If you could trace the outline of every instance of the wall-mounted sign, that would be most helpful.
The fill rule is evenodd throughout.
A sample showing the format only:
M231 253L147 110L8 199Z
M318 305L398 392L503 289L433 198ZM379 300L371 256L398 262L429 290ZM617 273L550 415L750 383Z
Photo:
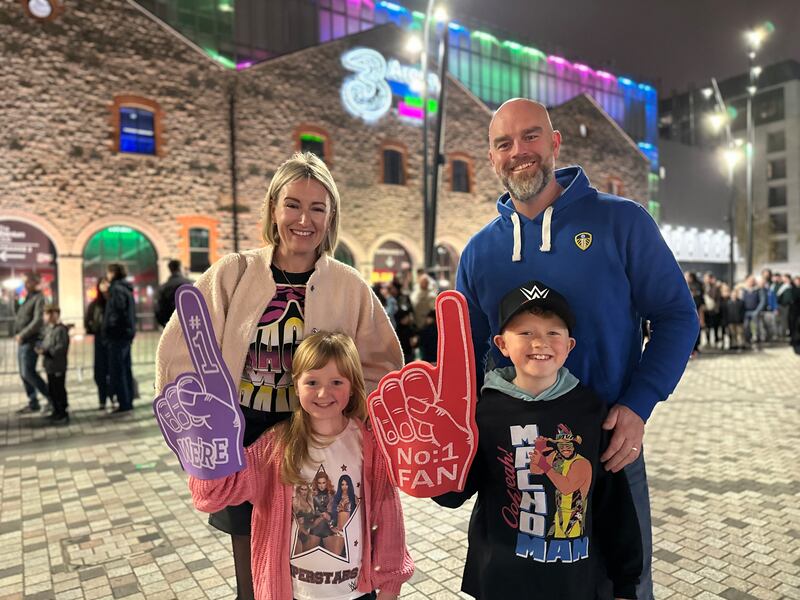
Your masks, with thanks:
M382 54L372 49L360 47L348 50L340 57L343 67L355 73L346 77L340 91L343 104L350 113L369 122L377 121L389 112L397 98L396 110L399 116L414 119L422 119L423 113L421 96L423 79L422 71L417 67L402 64L397 59L391 58L387 60ZM428 73L428 95L433 98L439 94L440 82L436 74ZM428 100L428 113L437 111L436 100Z
M41 269L52 265L55 258L55 250L52 243L46 235L34 226L19 221L0 221L0 267L8 267L16 269Z

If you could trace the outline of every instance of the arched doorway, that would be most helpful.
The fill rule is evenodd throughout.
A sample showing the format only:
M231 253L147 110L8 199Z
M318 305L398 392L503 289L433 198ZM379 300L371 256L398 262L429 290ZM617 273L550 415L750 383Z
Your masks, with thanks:
M410 255L404 247L397 242L387 241L377 248L373 258L373 266L371 276L371 283L377 283L388 282L397 277L402 283L408 280L412 271L413 263Z
M41 276L41 287L47 302L57 302L57 282L56 251L52 240L40 229L34 225L22 221L3 219L0 222L0 337L7 337L13 335L13 323L17 308L26 298L24 283L24 277L27 273L36 272Z
M455 285L456 272L458 263L458 256L454 249L447 244L437 244L435 250L435 261L434 274L437 284L438 290L443 291L450 289L454 289Z
M335 259L351 267L356 268L355 260L353 255L351 251L347 245L340 241L337 245L335 249L334 256Z
M105 275L109 263L117 262L125 265L128 272L128 281L132 284L137 314L137 327L141 330L151 330L155 329L153 300L158 284L157 256L152 243L143 233L126 226L109 226L97 232L88 240L83 253L83 281L84 307L96 296L97 279Z

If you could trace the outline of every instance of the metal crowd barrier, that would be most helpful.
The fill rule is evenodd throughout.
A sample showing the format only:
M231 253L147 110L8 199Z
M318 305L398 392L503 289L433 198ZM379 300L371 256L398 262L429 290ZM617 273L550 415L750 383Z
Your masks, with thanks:
M93 378L94 348L94 335L72 335L68 357L68 371L77 370L77 375L79 382L85 377ZM157 345L161 334L161 329L148 331L138 331L134 339L131 348L131 356L133 364L151 364L155 370L155 358ZM7 337L7 333L3 322L0 322L0 362L0 375L4 375L18 373L17 354L17 344L13 337ZM42 370L41 361L38 368Z

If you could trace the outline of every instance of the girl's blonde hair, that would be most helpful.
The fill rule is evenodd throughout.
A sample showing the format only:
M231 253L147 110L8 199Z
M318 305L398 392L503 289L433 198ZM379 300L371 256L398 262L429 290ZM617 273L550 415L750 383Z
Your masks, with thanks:
M265 242L274 246L278 245L280 241L276 224L273 218L273 209L278 201L281 192L287 185L302 179L313 179L325 188L330 202L330 216L326 234L320 246L320 252L332 255L338 242L338 233L340 217L340 197L338 189L328 168L322 160L312 153L296 153L278 168L271 180L262 206L261 215L263 227L262 236Z
M352 339L343 333L321 331L310 336L302 341L294 354L292 368L292 377L295 384L303 373L325 367L333 359L339 372L351 385L351 397L343 412L345 417L362 420L366 419L366 392L359 354ZM308 414L299 405L294 411L288 423L276 430L280 446L284 448L281 469L281 478L285 484L296 484L307 483L301 477L300 473L302 466L310 461L310 446L323 447L331 442L313 431Z

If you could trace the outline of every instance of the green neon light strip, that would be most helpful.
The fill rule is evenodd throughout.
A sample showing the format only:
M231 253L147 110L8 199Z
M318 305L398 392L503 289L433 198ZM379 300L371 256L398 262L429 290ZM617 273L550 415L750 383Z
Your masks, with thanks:
M487 41L499 45L498 39L494 36L488 33L480 31L472 31L471 36L483 41Z
M326 138L317 135L304 133L300 135L301 141L308 141L320 143L324 143Z
M403 100L409 106L415 108L422 109L422 100L420 97L412 96L405 96ZM428 99L428 113L434 113L438 111L438 101L433 99Z
M213 50L207 48L203 48L207 55L217 62L229 69L236 69L236 63L233 61L221 55Z

